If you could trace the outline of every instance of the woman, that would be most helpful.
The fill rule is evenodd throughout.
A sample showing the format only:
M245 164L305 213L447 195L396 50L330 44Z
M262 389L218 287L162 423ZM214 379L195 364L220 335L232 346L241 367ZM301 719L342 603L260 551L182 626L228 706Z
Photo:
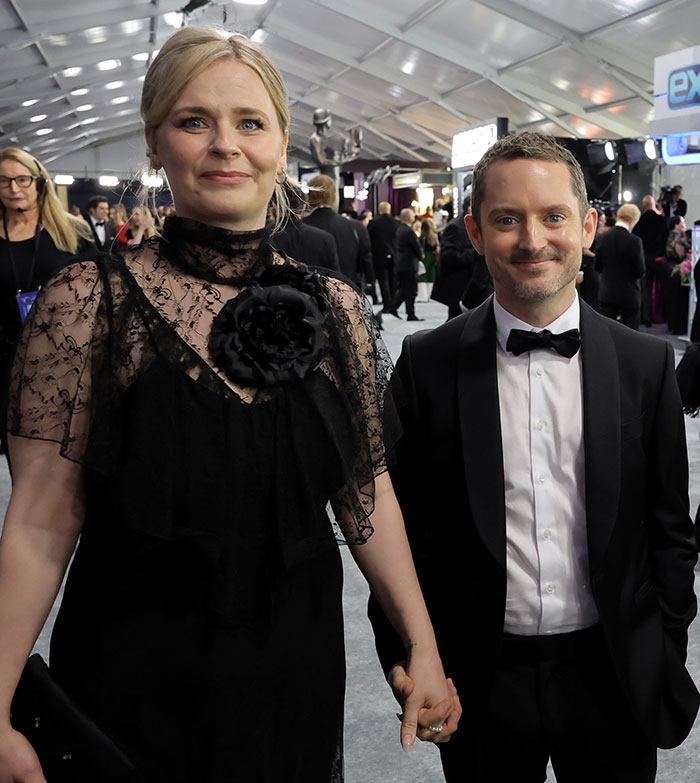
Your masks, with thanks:
M60 269L73 261L76 253L85 251L89 247L90 233L85 222L68 214L59 200L49 174L40 162L23 150L15 148L4 148L0 153L0 411L5 411L6 392L11 358L18 341L23 319L36 291ZM5 416L1 413L0 440L6 452Z
M141 244L144 239L153 237L156 233L153 218L149 209L144 206L137 206L132 209L130 220L131 226L126 232L128 246L137 246Z
M440 251L437 231L433 220L429 218L423 218L421 229L420 240L424 255L423 261L425 268L425 272L418 277L419 291L419 299L426 302L430 300L436 272L436 266Z
M151 165L165 170L177 209L159 236L118 257L70 266L45 287L16 359L10 420L12 453L18 468L0 552L0 692L5 716L10 695L80 537L52 638L51 672L80 706L135 764L136 780L151 783L218 783L231 779L261 783L326 783L341 780L344 670L340 558L325 507L329 498L354 555L404 642L414 690L404 705L403 745L410 748L419 716L421 738L447 737L456 727L460 706L445 680L386 468L381 411L387 366L371 332L362 296L343 282L316 274L271 252L263 228L270 209L284 219L289 112L282 79L260 49L243 37L187 27L168 39L151 65L144 82L142 108ZM19 733L0 727L0 783L11 780L23 762L42 782L32 750ZM37 499L35 486L48 471L52 482ZM58 400L48 410L41 399ZM49 359L36 367L37 354Z
M117 228L117 234L116 236L118 244L120 250L124 248L128 245L128 240L127 233L129 229L127 212L124 204L120 202L110 208L110 220L114 223Z

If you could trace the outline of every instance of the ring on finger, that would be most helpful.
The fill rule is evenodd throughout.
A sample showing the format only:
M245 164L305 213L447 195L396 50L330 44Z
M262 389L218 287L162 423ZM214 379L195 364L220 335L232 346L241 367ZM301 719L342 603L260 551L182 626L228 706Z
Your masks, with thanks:
M427 727L429 730L434 732L439 733L443 731L444 725L437 727L431 725Z

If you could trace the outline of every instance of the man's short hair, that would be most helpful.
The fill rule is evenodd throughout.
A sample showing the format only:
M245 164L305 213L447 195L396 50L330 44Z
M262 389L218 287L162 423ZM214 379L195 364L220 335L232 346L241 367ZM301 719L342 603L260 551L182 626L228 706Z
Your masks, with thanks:
M635 204L627 203L620 207L617 213L617 219L626 223L632 228L635 226L639 219L641 214L640 209Z
M474 167L472 185L472 213L477 225L480 225L480 207L485 198L485 184L488 167L495 162L507 160L525 159L564 163L568 166L573 193L579 203L582 222L589 207L583 171L571 152L557 142L554 136L534 132L524 131L498 140L482 157Z
M360 220L364 220L367 216L371 215L372 213L370 209L364 209L359 213L359 218Z
M378 214L391 214L391 205L388 201L383 201L378 204Z
M654 197L649 194L643 197L642 202L642 206L645 211L654 210L656 203Z
M400 219L403 223L411 219L411 221L415 219L415 213L413 209L409 207L410 208L405 208L401 210L400 215Z
M466 195L463 200L462 205L462 212L465 216L469 211L472 203L472 199L471 195Z
M98 195L93 195L95 196L91 196L88 202L88 210L96 209L101 203L110 203L106 197Z
M328 207L335 208L337 203L337 187L335 181L330 177L326 175L318 175L310 180L307 184L309 188L308 199L308 203L311 208L324 207Z

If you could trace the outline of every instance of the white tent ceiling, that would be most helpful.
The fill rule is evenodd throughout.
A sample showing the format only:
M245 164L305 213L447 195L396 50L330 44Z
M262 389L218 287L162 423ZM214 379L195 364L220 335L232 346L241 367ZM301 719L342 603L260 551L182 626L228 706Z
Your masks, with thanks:
M700 43L700 1L694 0L388 0L270 0L261 6L214 0L188 17L191 24L219 24L258 38L286 79L292 105L292 144L299 160L308 164L308 146L313 108L328 107L334 118L333 131L343 138L351 127L363 126L365 141L363 157L438 161L449 156L452 133L465 125L496 116L508 116L511 128L529 128L566 136L608 138L645 136L653 111L653 58ZM186 0L0 0L0 146L24 145L56 171L62 170L62 159L74 161L78 153L140 136L139 95L147 58L170 35ZM126 171L142 160L124 161Z

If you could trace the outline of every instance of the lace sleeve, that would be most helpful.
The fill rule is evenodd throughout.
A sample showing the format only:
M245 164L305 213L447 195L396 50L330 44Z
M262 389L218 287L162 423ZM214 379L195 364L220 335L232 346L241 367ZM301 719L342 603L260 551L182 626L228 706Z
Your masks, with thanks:
M8 414L8 431L17 436L58 442L61 456L84 464L88 459L88 437L94 407L92 397L93 378L98 370L97 356L103 356L105 330L103 284L98 268L94 263L82 262L66 267L50 280L40 292L24 326L11 371Z
M331 336L332 356L337 379L350 403L355 440L355 446L349 480L332 500L333 510L347 542L354 544L364 543L373 533L370 517L374 509L374 479L388 469L386 454L397 438L398 420L388 393L388 383L392 368L391 360L377 329L370 307L353 287L335 278L328 278L326 285L335 316L334 323L336 334Z

